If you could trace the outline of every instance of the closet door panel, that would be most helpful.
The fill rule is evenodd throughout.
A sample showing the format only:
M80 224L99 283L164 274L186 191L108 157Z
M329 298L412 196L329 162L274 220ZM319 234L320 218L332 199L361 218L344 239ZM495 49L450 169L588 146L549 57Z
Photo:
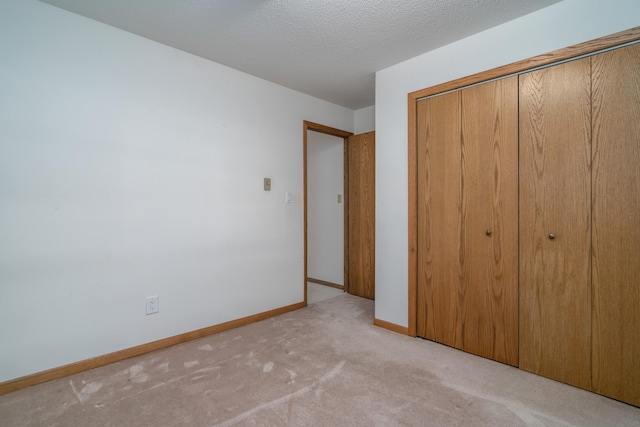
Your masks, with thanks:
M462 304L463 349L471 353L516 366L518 362L518 80L515 76L461 90L462 118L462 208L459 256L462 268L460 272L464 285Z
M596 55L592 58L593 78L593 311L593 391L640 406L640 44L631 46Z
M590 176L591 154L591 99L590 58L587 58L520 75L520 347L520 368L586 389L591 388L591 284L590 279L591 217L591 180Z
M438 342L457 348L461 346L461 329L459 303L460 296L458 242L458 227L460 212L459 198L460 190L460 129L459 93L455 92L419 101L417 105L418 208L417 303L417 335Z

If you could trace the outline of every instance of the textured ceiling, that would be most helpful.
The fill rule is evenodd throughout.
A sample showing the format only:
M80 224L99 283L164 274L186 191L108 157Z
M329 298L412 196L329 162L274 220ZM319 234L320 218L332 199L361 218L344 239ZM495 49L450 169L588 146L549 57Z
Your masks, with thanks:
M217 62L279 84L352 109L374 105L374 79L376 71L558 2L558 0L245 0L40 0L147 38Z

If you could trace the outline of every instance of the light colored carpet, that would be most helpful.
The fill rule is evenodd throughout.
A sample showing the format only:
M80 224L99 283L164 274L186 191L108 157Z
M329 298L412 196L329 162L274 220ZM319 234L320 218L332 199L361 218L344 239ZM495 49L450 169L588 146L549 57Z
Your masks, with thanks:
M341 289L335 288L328 286L310 282L307 282L307 302L309 305L335 297L343 294L345 292Z
M19 391L0 397L0 426L234 426L524 426L640 426L640 409L500 364L433 343L396 334L373 326L373 302L344 293L300 310L240 328Z

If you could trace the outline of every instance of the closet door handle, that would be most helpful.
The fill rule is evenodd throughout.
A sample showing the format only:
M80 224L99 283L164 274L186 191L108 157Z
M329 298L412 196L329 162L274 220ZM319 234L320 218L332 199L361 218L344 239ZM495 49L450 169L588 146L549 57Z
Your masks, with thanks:
M552 233L551 232L548 236L548 237L550 240L554 240L556 236Z
M492 232L491 230L486 230L485 234L488 236L491 236Z

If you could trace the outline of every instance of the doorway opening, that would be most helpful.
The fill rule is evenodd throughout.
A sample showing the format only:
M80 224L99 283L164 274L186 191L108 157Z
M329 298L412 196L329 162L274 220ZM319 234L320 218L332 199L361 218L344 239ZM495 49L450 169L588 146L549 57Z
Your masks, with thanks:
M355 136L349 132L315 123L303 121L303 167L304 238L304 302L308 302L308 281L342 288L345 292L370 299L375 299L375 131ZM319 151L331 151L328 159L339 159L339 150L342 149L342 189L335 177L325 178L333 182L331 188L322 190L326 193L319 203L315 195L310 197L310 189L318 186L318 182L310 183L310 179L317 179L322 175L309 164L310 155L317 155ZM310 232L310 217L315 222L329 222L329 232L334 232L333 238L333 253L326 254L326 246L332 242L325 242L324 254L321 260L314 259L310 269L310 256L317 253L316 242L310 243L310 239L318 235L317 229ZM335 237L335 230L339 229L340 211L342 211L343 244L340 251L334 249L339 246L339 236ZM318 167L331 169L334 175L341 173L336 168L325 164ZM340 285L340 273L334 266L342 264L342 285ZM319 204L325 206L320 206L319 212L311 213L310 209L318 208ZM322 276L326 274L334 279L325 280ZM333 263L331 270L325 267ZM341 254L343 262L339 263Z
M348 292L348 225L348 201L345 196L348 187L347 158L348 153L346 149L349 137L353 133L311 122L303 121L303 154L304 176L303 180L304 228L304 302L308 300L308 281L335 287L339 287ZM339 163L342 163L341 176L333 179L326 185L319 181L326 172L326 168L331 168L334 174ZM323 234L317 222L324 216L322 228L335 232L331 235ZM340 228L344 229L341 238L335 234ZM336 210L342 210L340 225ZM342 254L335 252L335 248L342 247ZM342 154L336 153L342 145ZM336 193L333 200L329 193ZM313 229L308 225L311 218ZM337 188L342 180L342 189ZM314 258L310 264L310 253ZM338 270L342 264L342 275ZM310 196L311 189L317 190ZM310 165L310 159L316 160Z

